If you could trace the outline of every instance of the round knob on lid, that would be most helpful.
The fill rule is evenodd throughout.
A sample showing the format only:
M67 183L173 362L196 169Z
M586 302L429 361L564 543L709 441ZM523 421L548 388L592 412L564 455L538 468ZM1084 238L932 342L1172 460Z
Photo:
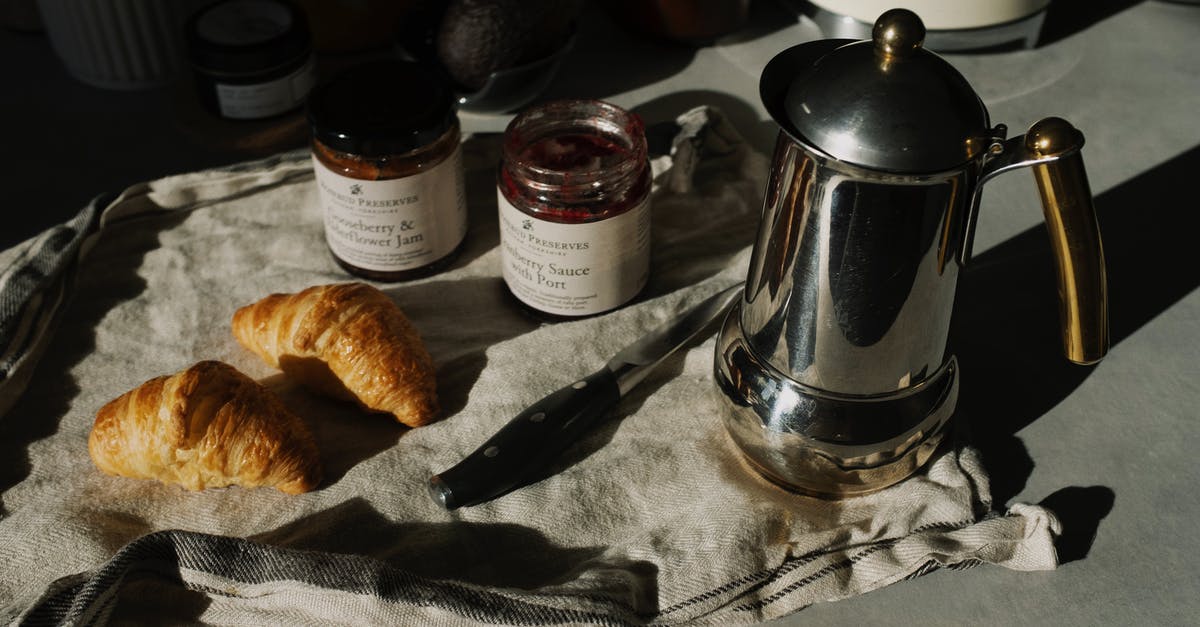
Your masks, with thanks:
M839 161L873 169L897 173L937 173L959 168L979 155L979 137L991 137L986 108L963 76L948 62L921 46L926 31L920 19L911 11L898 9L885 12L876 22L874 40L851 42L833 40L832 45L821 45L815 58L794 66L787 88L767 87L763 92L782 95L779 118L784 129L795 139ZM780 80L785 74L775 71L771 80ZM768 111L778 105L768 102Z
M1082 134L1066 120L1056 117L1049 117L1039 121L1030 127L1025 136L1025 144L1028 151L1039 157L1047 157L1061 155L1079 149L1083 144Z
M898 8L886 11L878 17L873 27L872 36L875 49L886 56L904 56L921 47L926 34L926 28L917 14L907 9Z

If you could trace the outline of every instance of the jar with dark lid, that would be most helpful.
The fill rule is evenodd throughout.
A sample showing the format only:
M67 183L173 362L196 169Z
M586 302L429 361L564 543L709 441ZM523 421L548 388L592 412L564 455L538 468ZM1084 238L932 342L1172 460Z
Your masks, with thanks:
M190 18L185 28L200 101L211 111L224 118L239 120L257 120L277 116L300 108L316 79L315 64L307 23L302 12L291 3L280 0L221 0L202 9Z
M572 100L547 103L521 113L506 128L498 180L498 198L503 276L508 289L523 304L549 320L571 319L607 312L632 300L648 282L650 259L650 208L651 176L643 124L638 116L608 103L592 100Z
M323 214L327 244L336 261L350 273L374 280L397 281L429 276L451 263L465 242L467 222L460 128L449 87L437 72L415 62L377 61L349 69L313 90L308 101L308 117L312 130L312 151L319 198Z

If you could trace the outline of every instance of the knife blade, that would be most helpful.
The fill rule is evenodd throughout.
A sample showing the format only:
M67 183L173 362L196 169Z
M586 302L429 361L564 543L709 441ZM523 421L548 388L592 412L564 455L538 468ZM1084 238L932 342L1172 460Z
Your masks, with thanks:
M521 412L476 450L450 469L432 476L429 481L429 490L435 501L449 510L485 502L516 489L597 424L620 399L640 383L671 354L698 336L729 309L741 292L739 284L709 297L678 318L659 327L621 350L601 369L546 396Z

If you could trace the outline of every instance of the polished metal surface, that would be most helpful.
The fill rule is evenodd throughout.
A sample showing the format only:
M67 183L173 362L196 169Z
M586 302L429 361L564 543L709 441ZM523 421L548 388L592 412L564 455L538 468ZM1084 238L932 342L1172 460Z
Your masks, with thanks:
M1104 253L1091 192L1081 154L1084 136L1066 120L1052 117L1043 119L1031 126L1025 135L1004 140L1005 129L1002 124L996 127L992 143L983 158L983 167L967 214L960 260L964 266L970 258L974 229L984 184L998 175L1019 168L1030 167L1041 195L1045 218L1054 256L1060 301L1060 324L1064 355L1073 363L1094 364L1106 355L1109 345L1106 268Z
M1099 359L1107 348L1107 314L1103 252L1081 156L1082 135L1067 122L1052 117L1035 124L1025 136L1006 139L1006 126L989 127L987 111L963 79L938 57L921 49L920 19L906 11L889 11L877 21L875 42L814 42L787 49L766 65L759 85L765 107L781 123L743 299L728 317L718 340L714 369L729 434L751 463L771 480L796 489L826 495L858 494L884 487L913 473L935 449L957 398L957 365L946 344L960 267L967 264L983 183L1017 167L1032 167L1040 189L1058 266L1065 353L1070 360L1087 364ZM917 112L930 94L913 95L917 83L939 95L932 115ZM909 125L928 131L909 136L894 127Z
M926 380L895 393L878 395L848 395L835 393L801 384L759 358L746 342L740 324L742 303L729 314L718 337L714 372L728 434L754 467L766 477L788 488L822 496L844 496L876 491L908 476L926 462L940 442L958 396L957 362L952 358Z
M1025 135L1025 148L1043 159L1032 168L1042 198L1045 218L1054 255L1060 303L1060 323L1064 354L1070 361L1081 364L1094 364L1107 353L1109 338L1105 259L1090 188L1080 152L1083 142L1082 134L1061 118L1046 118L1034 124Z
M888 11L877 20L873 40L844 44L812 62L806 72L786 77L764 74L763 80L788 80L783 109L787 128L794 130L796 138L840 161L874 169L906 174L939 172L960 167L977 156L969 152L989 130L986 108L963 76L940 56L922 48L923 26L917 15L903 9Z
M750 266L741 323L749 348L774 367L802 384L837 393L864 395L889 393L917 384L942 366L958 272L957 254L963 238L962 221L974 183L974 168L935 175L898 177L853 167L817 154L781 133L778 139L758 238Z
M913 55L922 47L926 36L926 28L918 16L910 10L901 8L888 10L879 16L873 26L870 37L877 52L886 57L898 58Z
M927 30L925 38L925 47L932 50L946 52L976 50L1013 46L1027 49L1036 46L1046 13L1044 9L1028 16L1010 22L977 28L946 30ZM815 6L807 2L802 2L801 12L811 18L828 38L857 40L870 38L873 28L873 24Z

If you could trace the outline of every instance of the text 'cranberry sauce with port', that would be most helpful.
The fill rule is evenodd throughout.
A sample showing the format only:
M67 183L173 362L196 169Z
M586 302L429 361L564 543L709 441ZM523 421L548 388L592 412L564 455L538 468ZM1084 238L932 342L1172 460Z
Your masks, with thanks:
M498 199L503 277L510 292L525 305L552 318L575 318L610 311L632 300L645 286L649 277L651 217L649 203L651 176L643 124L638 116L607 103L590 100L550 102L519 114L507 127L504 138L502 162L498 178Z
M433 71L412 62L379 61L352 68L312 91L307 109L313 134L312 147L316 180L328 247L339 265L353 274L378 281L398 281L428 276L448 266L465 242L467 219L459 124L448 85Z

